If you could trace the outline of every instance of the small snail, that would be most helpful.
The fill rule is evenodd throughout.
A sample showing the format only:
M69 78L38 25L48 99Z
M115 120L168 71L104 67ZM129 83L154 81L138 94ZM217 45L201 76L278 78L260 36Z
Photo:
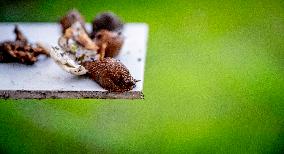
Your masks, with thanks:
M105 30L119 32L123 29L123 23L114 13L110 12L105 12L97 15L92 23L93 29L91 36L93 38L95 37L96 33L103 29Z

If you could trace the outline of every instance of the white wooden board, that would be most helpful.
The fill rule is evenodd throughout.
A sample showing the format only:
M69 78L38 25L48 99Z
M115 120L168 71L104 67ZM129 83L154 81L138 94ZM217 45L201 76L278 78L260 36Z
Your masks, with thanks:
M87 77L80 77L67 73L54 63L52 59L43 56L33 65L27 65L15 63L0 63L0 98L128 98L132 99L137 98L143 98L144 67L145 66L148 30L148 25L141 23L130 23L125 25L123 33L125 40L124 44L120 53L116 58L120 60L127 67L134 78L140 80L132 91L121 93L111 93L103 89L95 82ZM57 41L61 33L60 26L56 23L0 23L0 41L14 40L15 36L13 32L15 24L18 24L20 29L31 43L42 42L51 45L57 45ZM90 29L91 27L88 23L87 28Z

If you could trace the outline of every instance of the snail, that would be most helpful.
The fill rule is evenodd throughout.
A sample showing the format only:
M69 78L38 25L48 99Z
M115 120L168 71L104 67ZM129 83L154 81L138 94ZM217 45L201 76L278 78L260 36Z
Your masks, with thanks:
M94 38L97 32L99 32L101 30L106 30L116 32L121 32L121 29L122 31L124 25L123 23L114 13L110 12L105 12L98 14L95 18L92 23L93 28L92 31L91 38Z
M123 36L119 33L114 32L106 30L101 30L97 33L96 34L94 40L95 43L98 47L98 53L100 54L100 58L101 60L105 57L114 57L118 55L123 44L124 40Z
M102 60L98 60L86 62L82 63L83 66L88 70L87 73L91 79L95 81L105 89L109 91L118 92L123 92L131 90L136 86L136 82L138 82L138 80L134 79L129 72L125 65L120 62L120 61L113 58L107 57L109 58L105 58Z

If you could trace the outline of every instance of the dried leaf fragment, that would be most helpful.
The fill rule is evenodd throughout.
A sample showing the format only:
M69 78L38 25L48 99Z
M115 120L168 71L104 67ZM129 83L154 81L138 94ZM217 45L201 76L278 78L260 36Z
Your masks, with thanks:
M0 45L0 62L17 62L27 64L32 64L37 61L37 57L41 54L47 55L49 54L44 48L37 44L29 44L26 38L18 28L16 25L15 28L14 32L16 35L16 40L14 41L10 41L2 42Z
M81 15L78 10L74 9L70 11L67 14L61 18L60 22L62 29L62 33L65 33L65 30L72 26L72 24L76 23L74 22L78 22L82 25L82 29L83 28L85 32L87 32L85 26L85 21L83 17Z

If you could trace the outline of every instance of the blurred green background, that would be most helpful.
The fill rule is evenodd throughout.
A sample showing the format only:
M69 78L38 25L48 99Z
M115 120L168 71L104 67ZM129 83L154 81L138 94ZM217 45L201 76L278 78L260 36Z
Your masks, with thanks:
M145 73L144 100L98 100L94 99L30 100L0 100L0 153L129 153L283 153L284 147L284 0L224 0L214 1L208 0L172 1L168 0L154 1L128 0L122 1L110 0L92 1L80 1L41 0L37 1L0 1L0 22L55 22L70 9L77 8L85 17L87 21L91 21L98 12L110 10L116 13L126 22L144 22L149 24L150 29Z

